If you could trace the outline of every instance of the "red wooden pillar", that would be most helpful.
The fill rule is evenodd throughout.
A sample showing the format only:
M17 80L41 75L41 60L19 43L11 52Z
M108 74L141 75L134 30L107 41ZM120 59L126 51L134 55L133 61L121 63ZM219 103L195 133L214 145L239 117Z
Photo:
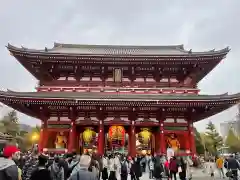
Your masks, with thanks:
M73 119L71 123L71 127L69 133L68 145L67 149L68 147L68 152L71 153L76 150L76 146L75 148L76 142L75 143L76 133L76 126L75 119Z
M156 152L160 153L161 149L160 151L160 141L159 140L160 136L158 135L160 135L158 131L157 131L153 133L155 143L154 141L154 145L155 144L153 151L154 150L152 153L153 156Z
M130 155L131 153L131 128L128 128L128 155L132 156Z
M136 155L136 141L135 126L135 121L133 121L131 122L130 131L130 147L131 147L130 151L130 155L131 157L135 157Z
M189 132L185 132L184 137L185 144L185 148L186 152L191 152L190 141L190 136Z
M187 121L189 122L188 130L189 132L190 148L191 153L194 155L196 155L196 151L195 138L193 126L192 120Z
M164 124L165 114L165 110L163 107L161 113L159 117L160 118L159 121L160 125L159 123L160 127L159 125L159 135L160 143L159 145L160 151L157 152L161 154L166 154L166 145L164 133Z
M40 133L38 147L40 152L42 153L44 148L47 148L43 146L45 146L48 139L47 134L47 121L42 120L41 128Z
M104 125L101 119L99 122L98 137L98 153L99 155L103 155L104 153L104 143L105 141L104 138L105 140L104 136L105 138L104 133Z
M160 124L160 133L159 131L160 135L160 153L162 154L166 154L166 147L164 133L164 127L163 120Z

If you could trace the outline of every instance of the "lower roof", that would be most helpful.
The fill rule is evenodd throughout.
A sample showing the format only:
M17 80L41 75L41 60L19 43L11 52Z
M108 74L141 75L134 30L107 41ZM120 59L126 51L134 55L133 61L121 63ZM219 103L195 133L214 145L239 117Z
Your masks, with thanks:
M176 104L182 104L182 105L191 103L194 107L194 102L198 102L198 104L210 104L215 103L224 105L232 105L236 104L240 102L240 93L230 95L226 94L216 95L200 95L192 94L188 95L184 94L145 94L117 93L95 92L24 92L4 91L0 91L0 101L4 102L9 101L15 100L20 101L26 101L30 103L34 101L34 104L39 104L40 102L46 104L56 103L57 102L72 105L92 103L105 103L109 104L114 103L114 104L119 103L130 104L128 105L135 104L141 104L143 103L159 105L163 105L166 103L170 105L174 102Z
M78 106L81 108L86 106L105 107L128 107L132 108L141 109L141 107L170 108L176 109L194 108L197 115L195 121L203 119L225 110L226 109L240 102L240 93L230 95L226 94L218 95L199 95L193 94L189 95L183 94L175 95L177 94L132 94L97 92L24 92L4 91L0 91L0 102L1 102L21 112L26 114L37 118L41 118L41 113L39 113L39 108L43 107L47 107L48 111L52 111L51 106L74 107Z
M240 101L240 93L230 95L227 93L219 95L207 95L185 94L137 94L127 93L123 93L95 92L24 92L4 91L0 91L0 98L6 97L11 98L18 98L39 99L37 100L44 99L67 100L88 100L111 101L113 100L118 101L157 101L161 100L174 101L190 101L194 100L201 101L226 101L231 100Z

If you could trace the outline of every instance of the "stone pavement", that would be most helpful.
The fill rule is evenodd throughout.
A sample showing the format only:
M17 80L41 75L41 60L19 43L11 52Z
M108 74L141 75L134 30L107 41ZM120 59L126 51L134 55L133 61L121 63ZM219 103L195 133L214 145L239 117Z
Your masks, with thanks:
M191 179L196 180L220 180L221 178L219 176L218 172L215 172L215 177L213 178L211 178L209 174L207 172L203 172L203 169L199 169L193 168L195 169L192 169L193 174L193 178ZM149 174L147 173L143 173L143 176L139 179L142 180L149 180ZM130 177L127 179L130 180ZM179 179L178 176L177 178Z

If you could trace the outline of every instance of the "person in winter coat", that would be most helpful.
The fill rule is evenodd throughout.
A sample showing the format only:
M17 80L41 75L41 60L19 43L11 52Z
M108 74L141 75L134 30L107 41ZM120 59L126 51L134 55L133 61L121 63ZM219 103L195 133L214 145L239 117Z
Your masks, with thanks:
M7 146L4 148L3 155L5 157L0 158L0 180L19 180L18 168L14 161L14 160L18 160L20 157L20 153L19 149L15 146Z
M135 175L135 170L136 166L135 168L135 162L132 157L129 157L128 160L129 160L129 164L130 172L131 180L137 180L136 173Z
M38 165L36 171L35 169L31 175L30 180L52 180L51 178L50 171L48 169L47 170L45 166L47 162L47 157L44 155L40 155L38 159Z
M157 156L155 156L154 166L154 170L153 174L156 180L157 180L161 179L164 173L164 167L162 163L161 158L158 154Z
M181 168L181 172L179 172L179 174L180 180L186 180L186 171L187 167L186 163L181 156L180 160L180 164L179 165Z
M115 158L112 154L109 159L109 169L110 173L109 174L109 178L107 179L112 180L117 180L116 175L117 165L115 161Z
M152 157L150 157L148 161L149 175L149 179L153 179L154 163Z
M231 171L231 172L234 177L238 177L238 170L240 169L240 165L238 161L235 159L233 155L230 155L229 159L227 161L226 165L227 169Z
M48 162L47 160L46 168L48 168L53 164L54 160L55 154L51 152L49 155Z
M141 165L140 163L141 159L137 157L135 158L131 158L133 159L135 159L131 161L131 166L130 171L131 179L134 180L132 179L136 180L140 180L138 179L142 176Z
M71 172L68 173L70 173L70 177L71 176L76 173L80 170L80 166L79 161L80 163L80 157L81 156L77 155L72 157L74 158L72 159L70 165L69 163L69 168Z
M170 176L171 180L173 176L174 178L174 180L178 180L177 179L176 175L178 171L178 165L177 160L175 156L173 156L170 160L169 166Z
M61 166L60 159L59 157L55 157L53 164L47 169L49 169L52 180L64 180L64 168Z
M29 180L33 171L38 167L38 146L36 145L34 145L32 151L26 158L25 165L23 166L22 173L22 180Z
M128 171L129 173L128 167L129 169L128 164L128 162L126 158L125 156L121 162L121 171L120 176L121 174L121 180L127 180L128 176Z
M88 169L89 171L94 173L97 179L99 179L99 164L97 160L93 159L93 156L92 158Z
M96 176L93 172L88 171L88 167L90 166L91 161L91 157L87 155L82 155L79 162L79 167L78 171L75 172L77 173L72 174L70 178L68 179L71 180L98 180Z
M64 172L64 179L66 180L70 177L68 176L69 170L68 163L64 158L60 158L60 160L59 164L62 168L63 166Z
M102 158L102 164L103 168L102 173L102 178L103 180L107 180L108 178L108 160L109 162L107 155L104 155Z

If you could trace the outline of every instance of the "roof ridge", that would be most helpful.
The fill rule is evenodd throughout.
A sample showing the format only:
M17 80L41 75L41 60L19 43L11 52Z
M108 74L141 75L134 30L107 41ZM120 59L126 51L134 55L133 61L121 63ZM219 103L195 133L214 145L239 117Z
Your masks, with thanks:
M109 48L128 48L132 49L137 48L168 48L175 49L184 50L184 46L183 44L175 45L131 45L123 44L125 45L116 44L112 45L108 44L76 44L60 43L54 42L54 44L53 48L57 48L61 47L66 48L90 48L88 47L97 48L104 48L102 47Z

